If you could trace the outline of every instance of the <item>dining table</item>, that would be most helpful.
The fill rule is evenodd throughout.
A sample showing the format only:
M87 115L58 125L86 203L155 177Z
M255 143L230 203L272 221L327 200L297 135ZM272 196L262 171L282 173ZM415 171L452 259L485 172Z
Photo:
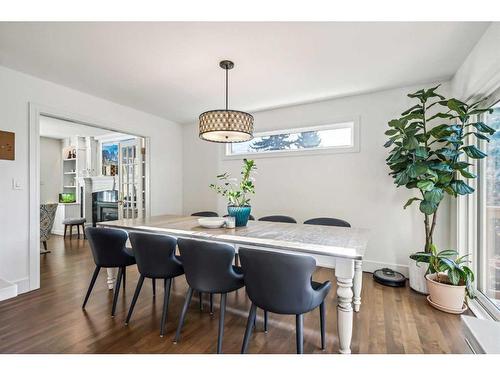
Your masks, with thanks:
M316 260L318 265L333 269L336 282L337 325L339 344L339 352L343 354L351 353L351 343L353 327L353 312L359 312L361 304L362 276L362 262L367 246L369 234L369 230L365 229L303 224L257 221L249 221L245 227L228 228L224 227L210 229L200 226L198 222L199 217L175 215L162 215L142 218L123 219L98 223L99 227L118 228L127 231L136 231L165 234L179 238L188 238L228 244L234 246L236 253L242 247L313 256Z

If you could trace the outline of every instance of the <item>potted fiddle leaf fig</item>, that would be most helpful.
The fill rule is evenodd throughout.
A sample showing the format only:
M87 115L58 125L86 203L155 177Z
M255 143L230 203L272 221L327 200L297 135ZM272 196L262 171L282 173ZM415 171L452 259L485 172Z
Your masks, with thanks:
M473 287L474 275L473 271L466 265L469 263L467 255L459 257L457 251L453 250L448 250L438 251L437 247L432 244L429 246L430 252L417 252L409 257L417 262L422 262L428 264L426 279L431 304L435 307L446 312L459 313L463 312L464 301L466 297L474 298L474 291Z
M210 187L220 194L228 199L228 215L235 217L235 224L237 227L246 226L251 212L250 200L249 195L255 193L254 179L251 174L256 170L256 166L254 160L243 159L243 167L241 173L241 181L238 183L236 179L231 177L229 173L224 173L217 176L217 178L220 182L220 184L210 184Z
M420 211L423 215L425 234L425 243L424 252L429 253L436 225L437 213L445 194L455 198L459 195L473 194L474 190L466 181L477 177L468 169L472 164L463 159L465 154L470 160L483 158L487 155L474 145L474 139L489 141L489 135L494 134L495 130L480 121L476 121L476 116L491 110L482 105L487 98L480 99L469 104L453 98L447 99L436 91L440 85L427 89L422 89L407 95L418 102L415 105L403 112L399 118L388 121L389 128L385 133L389 138L384 147L391 148L386 162L391 170L390 174L398 187L405 187L415 192L415 196L409 199L404 206L405 208L418 201ZM424 277L426 270L410 260L410 287L419 292L428 294Z

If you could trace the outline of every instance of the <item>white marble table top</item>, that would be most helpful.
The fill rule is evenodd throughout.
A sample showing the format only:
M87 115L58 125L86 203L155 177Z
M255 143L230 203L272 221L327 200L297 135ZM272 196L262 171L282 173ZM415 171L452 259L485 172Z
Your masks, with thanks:
M198 225L198 217L170 215L164 215L138 219L124 219L99 223L98 226L119 228L127 230L136 230L167 234L179 237L209 240L228 243L241 246L260 246L295 252L306 253L358 260L362 260L367 244L369 231L365 229L299 224L267 222L261 221L249 221L247 226L233 229L220 228L216 229L207 229Z

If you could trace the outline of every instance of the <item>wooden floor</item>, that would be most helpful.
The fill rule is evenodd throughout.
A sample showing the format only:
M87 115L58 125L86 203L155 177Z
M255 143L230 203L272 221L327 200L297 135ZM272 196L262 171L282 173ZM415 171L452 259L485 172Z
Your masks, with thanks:
M177 278L173 284L165 338L159 338L159 324L163 299L163 285L158 281L157 294L154 298L150 282L145 283L129 326L123 324L139 276L135 267L128 268L126 291L120 295L115 319L110 316L112 293L107 289L105 270L100 274L85 311L80 308L94 267L87 240L66 240L53 235L48 244L53 253L41 256L41 285L40 289L0 303L0 353L214 353L216 349L218 322L218 296L214 317L209 316L207 304L203 312L199 311L197 298L193 298L179 344L172 343L187 286L184 277ZM465 353L466 349L459 317L438 311L429 306L424 297L406 288L383 287L373 281L371 273L364 273L361 312L355 313L352 346L352 353ZM295 353L295 320L293 316L270 315L268 334L263 332L261 310L257 326L249 346L249 353ZM319 311L308 312L304 320L304 353L337 353L338 339L336 332L336 319L335 288L331 289L327 303L327 350L323 352L319 349ZM249 302L243 289L228 296L223 349L224 353L239 353L244 332ZM333 278L332 270L318 269L314 279L320 281Z

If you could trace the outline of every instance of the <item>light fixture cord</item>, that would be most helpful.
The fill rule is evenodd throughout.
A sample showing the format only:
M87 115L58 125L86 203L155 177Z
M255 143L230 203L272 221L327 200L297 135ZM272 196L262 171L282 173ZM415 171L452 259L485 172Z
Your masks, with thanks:
M226 112L228 109L228 71L227 67L225 68L226 74Z

